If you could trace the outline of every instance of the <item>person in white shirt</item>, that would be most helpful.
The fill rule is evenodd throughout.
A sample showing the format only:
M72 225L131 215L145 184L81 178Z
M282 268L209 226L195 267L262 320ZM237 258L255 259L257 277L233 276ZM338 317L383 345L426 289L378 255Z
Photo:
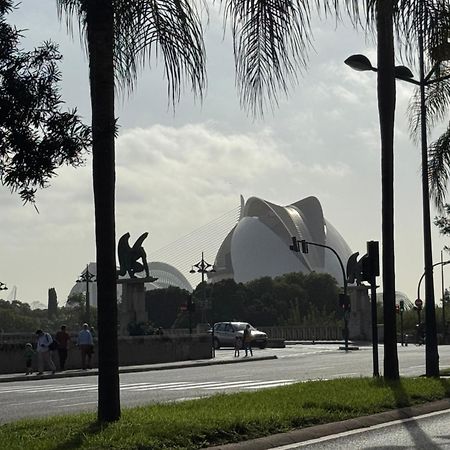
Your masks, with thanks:
M93 338L91 333L89 329L89 325L85 322L81 331L79 332L77 344L80 349L81 355L82 370L91 369L91 360L93 352L94 345L93 344ZM86 358L87 360L87 366L86 363Z
M54 375L56 367L52 359L51 354L49 347L52 343L53 339L49 333L44 332L40 329L36 330L37 340L37 349L36 347L38 358L38 375L43 374L44 366L48 366Z

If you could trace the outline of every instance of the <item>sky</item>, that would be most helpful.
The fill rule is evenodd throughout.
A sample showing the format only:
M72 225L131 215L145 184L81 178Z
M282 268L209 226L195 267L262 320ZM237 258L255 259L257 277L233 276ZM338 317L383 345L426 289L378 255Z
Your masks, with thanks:
M234 66L229 28L224 34L221 19L213 9L207 29L208 90L202 103L186 89L174 113L168 102L162 64L154 63L143 72L133 93L118 95L116 110L120 128L116 146L116 238L127 232L136 238L146 230L150 234L144 245L150 261L152 253L238 207L241 193L245 198L256 196L277 204L286 205L313 194L320 200L326 217L338 230L354 252L366 253L366 241L381 240L381 165L375 73L351 71L343 62L350 54L363 53L376 65L376 52L373 42L347 24L335 25L333 20L313 22L314 50L310 52L308 66L287 96L281 95L278 107L256 120L241 109L235 83ZM47 303L48 288L55 287L61 306L87 262L95 260L94 218L91 161L89 155L84 167L75 169L68 167L61 168L49 187L37 193L38 214L31 205L23 205L18 195L0 186L1 221L0 280L10 288L1 295L6 299L14 286L19 301ZM423 248L420 149L409 137L406 109L415 88L398 81L395 139L395 213L396 289L415 300L418 281L423 272ZM62 97L68 108L76 107L88 124L90 120L88 64L76 27L71 38L57 16L55 0L22 0L20 8L7 19L25 32L22 47L28 49L50 39L59 44L62 55ZM433 262L439 261L442 248L448 243L433 225ZM440 298L440 269L435 274L436 299ZM193 249L192 264L200 260L202 248ZM204 254L207 260L212 263L216 254ZM191 267L177 267L186 275ZM432 218L437 214L432 205Z

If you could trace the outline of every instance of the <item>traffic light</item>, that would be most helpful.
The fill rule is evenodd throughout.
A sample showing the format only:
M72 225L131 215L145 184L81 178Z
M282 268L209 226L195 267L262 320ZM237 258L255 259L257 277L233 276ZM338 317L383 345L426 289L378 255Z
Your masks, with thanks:
M361 281L367 281L372 282L373 279L380 274L379 267L379 245L378 241L367 241L367 254L361 258L362 262L362 272Z
M299 252L299 245L296 236L292 236L292 245L290 245L290 248L292 251Z
M398 304L395 305L396 311L397 312L395 313L400 314L401 309L400 311L400 305Z
M403 312L404 310L404 300L400 300L399 304L399 308L400 312Z
M300 243L301 243L301 247L302 253L307 254L309 251L308 246L308 242L305 240L301 240Z
M341 309L345 312L350 311L351 309L350 296L347 294L339 294L339 305Z

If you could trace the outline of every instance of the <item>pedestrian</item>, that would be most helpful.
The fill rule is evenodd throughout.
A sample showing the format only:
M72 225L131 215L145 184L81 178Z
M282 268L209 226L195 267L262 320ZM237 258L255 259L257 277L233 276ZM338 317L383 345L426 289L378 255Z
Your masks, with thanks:
M32 364L35 351L34 351L31 343L26 343L25 348L24 354L26 369L26 375L32 374L33 373Z
M53 343L53 339L50 334L40 329L36 330L37 340L37 344L38 366L38 375L42 375L46 364L49 367L53 375L56 371L56 367L52 359L51 354L50 347Z
M77 344L79 346L81 354L81 362L82 370L91 369L91 360L93 352L93 338L91 333L89 329L89 325L85 322L81 331L79 332ZM85 364L87 359L87 365Z
M243 337L243 341L245 352L245 357L249 356L248 355L248 351L250 354L250 356L253 356L252 350L252 346L251 341L252 343L252 338L250 326L251 325L247 324L244 330Z
M65 325L62 325L59 331L55 334L55 339L57 342L58 347L57 348L58 353L60 370L63 371L65 370L65 364L67 359L68 351L68 346L70 341L70 337L69 333L67 333Z
M240 355L240 350L242 347L242 340L241 336L237 335L235 338L234 355L234 357L239 357Z

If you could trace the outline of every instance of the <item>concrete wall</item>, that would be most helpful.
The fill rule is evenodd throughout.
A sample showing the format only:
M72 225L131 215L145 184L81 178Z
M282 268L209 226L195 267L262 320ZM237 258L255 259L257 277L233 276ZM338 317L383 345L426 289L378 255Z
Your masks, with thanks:
M138 365L180 361L212 358L211 341L209 335L178 336L157 336L119 337L119 365ZM4 342L0 344L0 373L18 373L25 372L25 360L23 355L26 342L34 342L30 339L26 339L21 342ZM73 344L69 347L66 369L77 369L81 367L81 361L79 349ZM96 344L92 362L93 367L97 367L97 346ZM58 368L58 357L57 352L53 352L53 359ZM37 354L33 362L33 368L37 370Z

